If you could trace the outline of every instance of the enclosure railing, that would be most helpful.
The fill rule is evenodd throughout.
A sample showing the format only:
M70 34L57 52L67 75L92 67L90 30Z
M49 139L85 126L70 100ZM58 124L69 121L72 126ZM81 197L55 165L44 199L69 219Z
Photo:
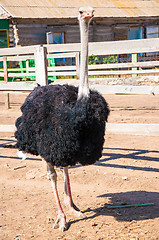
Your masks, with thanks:
M48 84L48 77L59 77L68 78L68 75L79 79L80 59L80 43L75 43L71 44L50 44L50 45L19 47L14 48L0 49L0 61L1 65L0 72L0 76L1 80L7 83L10 78L15 79L24 77L24 79L34 77L36 78L36 82L42 85ZM159 38L154 39L130 40L107 42L95 42L89 43L89 56L93 56L94 61L89 66L89 77L94 76L98 78L99 76L108 77L120 76L124 75L129 76L136 76L140 74L147 75L152 74L156 74L159 76L159 60L141 61L141 56L145 55L158 54L159 52ZM131 62L122 63L118 60L123 56L127 56L129 55ZM57 66L56 62L58 58L63 59L63 66ZM26 61L25 67L16 66L20 61ZM35 61L35 65L30 66L29 64L31 60ZM48 64L48 59L52 59L53 61L51 65ZM99 61L95 62L95 56L98 56ZM138 56L140 56L140 63L138 60ZM108 58L111 56L116 56L113 58ZM116 59L114 61L109 59Z

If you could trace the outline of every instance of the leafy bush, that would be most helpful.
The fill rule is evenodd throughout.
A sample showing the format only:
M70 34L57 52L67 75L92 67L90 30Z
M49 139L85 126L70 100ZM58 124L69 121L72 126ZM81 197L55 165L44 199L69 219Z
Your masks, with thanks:
M88 61L89 66L90 65L99 64L99 57L97 56L91 55L93 56L89 56Z
M107 64L114 63L118 63L118 61L117 56L111 55L113 56L104 57L101 63L102 64Z
M89 56L88 60L88 64L90 65L101 64L107 64L114 63L118 63L118 59L116 54L116 56L112 55L105 57L103 57L100 61L100 57L98 56L91 55L93 56Z

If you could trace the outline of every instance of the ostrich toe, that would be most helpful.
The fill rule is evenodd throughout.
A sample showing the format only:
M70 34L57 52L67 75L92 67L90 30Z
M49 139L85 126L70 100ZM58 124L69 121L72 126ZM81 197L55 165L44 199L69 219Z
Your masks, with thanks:
M63 232L67 230L68 228L68 223L66 221L66 217L62 215L58 215L56 220L54 224L53 225L54 230L55 229L59 228L59 230L61 230Z

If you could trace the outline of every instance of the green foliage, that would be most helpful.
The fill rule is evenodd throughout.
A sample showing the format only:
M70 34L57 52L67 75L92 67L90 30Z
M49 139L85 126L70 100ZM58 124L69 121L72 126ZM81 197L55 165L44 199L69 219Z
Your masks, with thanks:
M116 56L112 55L105 57L104 56L102 60L99 59L99 56L97 56L91 55L93 56L89 56L88 60L88 64L90 65L101 64L107 64L114 63L118 63L117 54Z
M91 55L93 56L89 56L88 61L89 66L90 65L99 64L99 57L97 56Z
M117 56L111 55L113 56L104 57L101 63L102 64L107 64L114 63L118 63L118 61Z

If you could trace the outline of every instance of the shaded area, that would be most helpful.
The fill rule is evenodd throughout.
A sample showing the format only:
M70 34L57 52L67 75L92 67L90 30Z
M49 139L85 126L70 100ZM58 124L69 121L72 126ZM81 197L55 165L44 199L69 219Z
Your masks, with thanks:
M17 159L21 160L21 158L17 157L8 156L0 155L0 158L5 159L16 159L17 161ZM36 161L34 160L38 161L42 161L42 159L40 158L29 158L29 157L23 161L29 160L33 160Z
M0 141L4 142L1 144L0 143L0 147L5 148L17 148L16 145L17 141L16 140L6 139L0 139ZM12 143L14 144L11 144Z
M111 111L159 111L159 108L153 107L149 108L151 107L141 107L137 108L129 107L111 107Z
M157 218L159 217L159 194L158 192L136 191L132 191L128 192L114 193L109 193L103 194L97 197L106 198L110 199L109 200L109 204L106 203L99 207L94 209L90 208L86 209L84 212L86 215L89 211L89 215L91 213L93 214L91 216L80 219L75 220L70 222L70 225L79 221L91 219L94 219L99 216L112 216L118 221L129 221L127 222L134 221L132 220L138 221ZM108 209L107 207L110 206L130 204L140 204L143 203L154 203L154 205L152 206L135 207L125 208Z
M109 167L123 169L129 169L142 171L146 171L159 172L159 168L155 168L138 166L132 166L124 165L113 163L107 163L108 161L124 159L140 160L153 162L158 162L159 160L159 151L152 150L148 150L125 148L104 148L104 151L108 151L106 153L104 152L103 151L103 156L105 156L105 158L103 158L96 162L95 165L105 167ZM0 139L1 142L2 140L2 144L0 144L0 147L5 148L16 148L16 140L4 139ZM0 155L0 159L1 158L18 159L18 157L8 156ZM34 156L31 158L27 158L27 160L34 160L41 161L41 159L39 158L34 158ZM158 157L154 157L146 156L146 154L152 154L154 153L158 155ZM71 167L72 168L77 168L83 166L79 164L76 165ZM123 151L123 153L118 153L119 150L119 152ZM125 151L127 151L130 153L125 153ZM11 143L15 143L15 144L9 144ZM109 152L110 149L111 152ZM114 150L114 154L113 152Z
M129 159L136 160L151 161L159 161L159 151L148 150L136 149L118 148L104 148L104 150L114 150L114 152L119 151L131 151L131 153L122 153L124 154L118 153L112 153L106 152L108 153L102 153L104 154L102 155L107 157L103 159L103 158L94 164L96 165L105 167L122 168L131 169L135 170L148 171L159 172L159 168L144 167L123 165L110 163L106 163L107 161L121 159ZM153 153L158 154L158 157L141 156L144 154L150 154Z
M128 192L114 193L103 194L97 197L100 197L109 198L109 205L137 204L148 203L154 203L154 205L153 206L135 207L126 208L114 209L107 209L108 204L104 204L103 208L98 208L94 210L97 213L101 212L105 214L108 214L115 217L117 221L130 221L134 220L138 221L141 220L158 218L159 216L159 193L157 192L137 191L132 191Z

